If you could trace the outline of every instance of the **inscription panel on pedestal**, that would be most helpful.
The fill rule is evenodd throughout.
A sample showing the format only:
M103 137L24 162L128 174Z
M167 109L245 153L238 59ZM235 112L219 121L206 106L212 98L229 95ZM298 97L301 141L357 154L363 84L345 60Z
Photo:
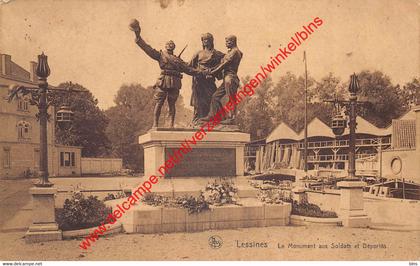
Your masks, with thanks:
M196 177L203 176L236 176L236 148L194 148L187 154L172 168L167 176L172 177L187 177L192 176ZM165 148L165 160L169 159L172 154L172 151L177 149Z

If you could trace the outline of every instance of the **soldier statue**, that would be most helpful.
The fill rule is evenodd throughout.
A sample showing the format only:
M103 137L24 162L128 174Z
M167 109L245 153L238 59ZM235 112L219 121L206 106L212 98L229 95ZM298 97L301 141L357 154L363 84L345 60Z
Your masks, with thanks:
M235 35L231 35L225 38L226 47L228 48L228 52L223 58L220 64L215 67L210 71L206 71L206 76L215 76L222 72L223 76L223 81L221 85L212 96L209 114L205 117L200 120L205 121L209 121L222 107L222 98L226 95L235 99L235 95L239 86L239 79L237 75L238 70L241 59L243 54L237 46L237 39ZM236 108L226 116L228 118L221 122L223 124L230 125L234 124Z
M170 127L174 128L175 115L176 111L175 104L179 94L182 84L181 85L182 73L185 73L189 75L202 75L203 72L191 67L178 56L174 55L175 43L171 40L166 43L164 51L157 51L145 42L140 35L141 28L138 20L133 19L129 26L131 30L135 32L136 37L135 42L147 55L158 62L161 69L161 73L154 87L155 90L154 97L155 104L154 109L154 118L153 127L157 128L159 124L159 119L162 107L166 98L168 102L170 121Z
M215 77L211 76L206 77L204 76L195 76L192 80L192 93L190 105L194 107L194 116L192 122L193 124L197 124L198 120L208 115L212 96L216 90ZM197 68L200 70L206 71L210 70L220 64L222 57L223 59L224 54L214 48L214 39L212 33L206 33L201 36L202 45L203 49L197 52L190 61L190 66ZM216 78L221 79L221 74Z

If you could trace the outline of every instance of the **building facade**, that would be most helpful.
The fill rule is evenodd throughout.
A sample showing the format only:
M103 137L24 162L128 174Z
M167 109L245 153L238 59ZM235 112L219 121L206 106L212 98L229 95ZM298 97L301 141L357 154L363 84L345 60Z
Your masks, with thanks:
M404 179L420 183L420 106L417 106L398 119L394 119L388 128L378 128L361 117L357 116L356 143L356 176L366 176ZM280 123L266 139L264 144L262 140L247 146L247 160L254 160L255 172L259 173L272 169L304 169L304 131L296 132L285 123ZM307 158L309 170L329 169L348 170L348 165L349 132L348 127L342 136L335 136L330 127L316 117L308 125L308 154Z
M21 98L8 102L7 97L10 85L13 84L35 87L37 86L36 66L36 62L30 62L30 67L28 71L12 61L11 56L6 54L0 54L0 160L0 178L20 178L36 176L39 169L39 159L40 127L36 115L38 111L37 107L30 105L29 98ZM49 172L51 176L59 176L80 175L81 148L77 147L63 146L55 144L55 109L51 106L49 109L50 119L47 127L48 137Z
M420 106L417 106L400 118L392 121L392 126L393 130L392 137L392 145L390 149L384 150L380 156L382 164L381 164L383 175L388 178L395 178L413 181L420 184Z

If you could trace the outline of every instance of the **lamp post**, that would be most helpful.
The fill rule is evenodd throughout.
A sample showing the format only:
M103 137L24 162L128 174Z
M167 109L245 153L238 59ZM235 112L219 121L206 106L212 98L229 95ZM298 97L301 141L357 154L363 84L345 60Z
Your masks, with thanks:
M337 108L336 110L341 110L341 107L345 107L348 115L349 137L348 162L348 175L349 179L356 179L356 128L357 106L366 103L357 100L357 94L359 90L359 86L356 74L352 74L350 78L351 78L348 90L350 94L348 101L335 99L324 101L333 103ZM333 118L331 126L334 134L337 136L344 134L344 130L347 126L347 119L340 114L338 112Z
M54 185L48 180L49 173L48 172L48 150L47 133L48 111L47 93L48 89L47 77L50 75L50 71L47 60L47 56L43 53L40 55L38 55L38 65L36 71L39 81L38 85L39 87L39 96L38 109L39 111L38 116L40 124L40 171L39 169L40 178L39 182L35 184L35 186L42 187L50 187Z
M343 181L337 182L337 187L341 190L340 195L340 205L339 203L340 216L343 226L348 227L359 227L364 228L369 226L371 222L371 219L364 210L363 189L367 184L357 179L355 174L356 172L356 130L357 106L367 103L365 102L357 100L357 94L359 90L359 86L356 74L352 74L351 78L348 90L350 94L349 100L345 101L339 100L338 99L326 101L334 103L337 112L335 116L333 117L331 126L334 134L337 136L342 135L347 125L347 120L340 112L342 107L346 107L346 115L348 116L349 136L348 163L348 179Z
M49 118L48 109L50 106L55 104L58 98L64 94L69 94L73 92L84 92L82 91L77 91L69 89L59 88L49 88L48 85L47 79L50 74L50 69L48 63L48 57L43 53L38 56L38 64L36 69L36 73L38 77L38 87L29 87L18 85L11 85L8 97L9 102L16 98L19 98L26 95L30 96L29 100L30 104L38 107L37 117L39 121L40 129L40 141L39 174L39 181L33 185L37 187L51 187L54 185L48 179L49 175L48 168L48 135L47 126ZM57 113L57 122L63 124L71 122L73 113L66 102Z
M29 95L29 104L39 107L36 116L39 119L40 131L39 181L29 191L33 198L32 219L32 223L25 237L25 242L38 242L61 239L62 235L55 220L55 201L54 196L58 191L48 179L49 175L48 170L48 135L47 126L49 118L48 109L51 105L54 105L59 98L64 94L68 94L72 92L70 89L56 88L49 88L47 79L50 74L50 69L48 65L47 57L43 52L38 58L38 63L36 71L38 78L38 87L29 87L18 85L11 85L8 97L9 102L16 98ZM66 123L71 122L72 113L67 104L64 104L57 113L57 123Z
M364 211L363 197L363 189L366 185L366 183L361 181L356 178L356 131L357 106L367 103L357 100L357 94L359 90L359 86L357 77L354 73L351 77L348 89L350 95L348 100L339 100L337 99L325 101L326 102L330 102L334 104L336 112L332 120L331 127L333 132L337 137L343 134L347 125L347 118L341 114L341 108L345 106L346 112L344 113L348 116L349 136L348 161L348 178L344 181L337 182L337 187L341 190L340 197L340 216L343 226L348 227L367 227L370 225L371 219Z

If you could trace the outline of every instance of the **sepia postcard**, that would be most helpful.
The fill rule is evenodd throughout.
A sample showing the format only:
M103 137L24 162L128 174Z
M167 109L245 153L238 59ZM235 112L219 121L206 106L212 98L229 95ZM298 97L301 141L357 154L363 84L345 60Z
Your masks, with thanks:
M82 261L109 263L116 261L134 265L135 261L268 261L319 263L343 261L418 266L420 257L420 2L415 0L266 0L0 0L0 260L4 266L43 265Z

